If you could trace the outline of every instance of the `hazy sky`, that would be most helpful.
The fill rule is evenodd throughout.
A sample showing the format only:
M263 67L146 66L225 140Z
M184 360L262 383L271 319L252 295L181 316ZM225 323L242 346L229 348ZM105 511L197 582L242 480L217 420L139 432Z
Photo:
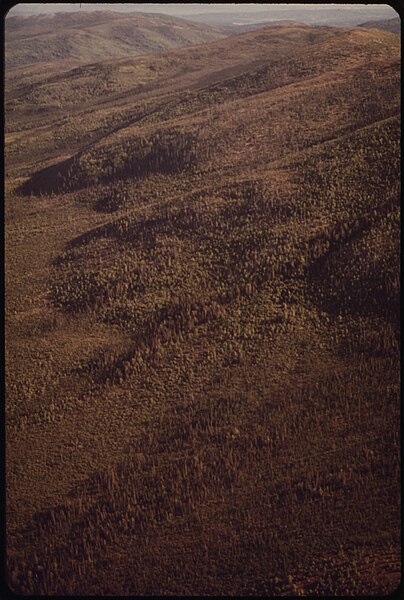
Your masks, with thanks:
M19 3L11 9L10 14L57 12L77 10L111 10L123 12L133 11L152 12L160 12L172 14L197 14L215 12L266 12L270 9L288 9L292 11L297 8L305 8L314 10L337 9L345 10L350 9L358 10L384 12L397 14L388 4L346 4L342 5L334 4L256 4L246 4L232 3L224 4L214 3L210 4L198 3L187 4L139 3L80 3L45 3Z

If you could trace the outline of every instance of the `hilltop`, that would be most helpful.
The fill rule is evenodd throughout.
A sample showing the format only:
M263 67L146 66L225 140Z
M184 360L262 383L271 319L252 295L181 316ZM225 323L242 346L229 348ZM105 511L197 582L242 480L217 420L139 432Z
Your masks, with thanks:
M400 579L399 272L400 248L400 38L389 31L281 24L198 45L141 56L114 58L47 74L14 69L6 80L6 326L8 583L15 592L41 595L385 595L396 589Z
M400 34L401 30L401 21L400 17L395 17L397 18L390 19L370 21L365 22L358 25L358 27L370 29L368 28L375 28L387 31L394 33Z
M41 63L72 61L77 65L130 55L137 55L164 51L173 48L209 42L225 36L223 32L217 28L162 14L124 13L108 11L80 12L70 13L54 13L25 16L20 15L7 18L5 23L6 55L7 69Z

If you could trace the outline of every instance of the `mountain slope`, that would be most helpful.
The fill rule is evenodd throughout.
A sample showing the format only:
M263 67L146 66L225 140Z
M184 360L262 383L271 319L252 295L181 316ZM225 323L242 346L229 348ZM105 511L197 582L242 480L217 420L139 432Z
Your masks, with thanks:
M43 86L51 91L53 82L62 87L61 95L71 103L73 100L71 88L76 91L75 79L81 77L85 80L95 73L96 77L88 83L96 85L102 77L104 69L109 76L113 72L113 82L117 87L112 87L111 92L122 92L124 88L132 87L137 94L139 91L138 84L144 85L155 78L160 86L165 76L172 85L173 74L182 74L185 67L187 76L194 71L200 77L203 68L207 73L217 70L220 74L220 79L224 77L223 69L240 65L244 70L248 69L249 63L260 60L264 61L291 53L304 46L337 34L336 30L326 27L312 28L300 24L290 26L265 28L259 31L228 37L211 44L173 51L166 55L165 53L135 58L128 57L118 61L114 60L81 67L74 70L69 74L51 75L50 81L41 74L37 85L30 83L34 89ZM10 81L10 86L18 86L25 97L31 90L21 86L21 69L17 70L12 69L10 73L15 73L14 81ZM83 99L79 96L77 102L81 103ZM104 90L102 96L110 90ZM39 97L40 92L34 94Z
M70 188L133 175L137 177L150 172L169 169L176 171L189 169L194 162L199 169L230 167L256 168L261 161L266 164L275 158L279 159L289 152L288 139L295 151L367 125L375 120L388 118L396 112L399 74L398 51L399 45L391 44L391 34L365 33L359 30L345 33L341 36L319 30L326 35L303 47L297 59L293 52L276 59L276 50L271 60L240 75L198 88L198 79L194 91L190 90L140 118L114 128L113 134L103 134L95 144L90 143L62 165L52 166L32 179L33 189L51 190L55 184ZM261 156L251 155L253 165L249 164L248 156L243 150L245 144L256 145L260 139L262 145ZM154 67L148 88L153 96L156 82L161 90L160 69ZM284 120L281 134L276 126L283 112L300 118ZM80 70L74 77L87 83L87 72ZM173 70L174 81L183 82L183 74ZM218 130L213 126L215 119L227 126ZM266 36L276 45L279 33L272 37L269 31ZM296 29L287 27L284 31L290 45L290 32ZM101 87L100 94L107 99L108 91ZM337 97L344 97L344 104L338 106ZM116 76L120 67L118 63L112 70ZM117 85L112 84L111 92L116 93ZM315 111L310 107L315 101L318 107ZM390 59L392 47L397 51ZM366 111L360 104L366 100ZM261 40L263 33L255 37ZM58 89L63 89L58 80ZM129 67L125 60L124 69ZM171 77L170 86L174 88ZM77 86L74 93L77 98Z
M375 28L399 34L401 31L401 21L400 17L395 17L397 18L382 20L370 21L363 23L361 23L358 27L370 29L371 28Z
M8 68L20 67L38 63L71 60L79 64L90 63L110 58L159 52L173 48L209 42L225 36L220 29L165 15L138 13L123 14L110 11L93 11L95 12L55 13L32 16L19 16L9 17L6 21L6 63Z
M33 595L201 595L256 596L387 595L400 583L399 337L400 135L400 46L398 36L388 32L285 25L154 56L110 60L27 84L25 78L6 91L6 269L8 582L15 592Z
M6 107L13 115L13 125L16 136L8 146L10 153L15 146L20 147L20 140L22 135L27 152L31 152L30 145L34 143L37 156L42 154L42 146L48 138L54 156L54 137L56 129L60 134L60 141L70 148L79 144L76 136L86 136L86 143L107 133L112 129L121 128L148 112L158 117L161 106L182 105L184 97L191 99L200 94L200 89L244 73L254 72L259 65L267 65L328 38L341 35L340 31L330 28L311 28L307 26L288 26L264 29L258 32L247 33L197 47L172 51L168 54L116 60L78 68L59 75L51 75L45 78L40 74L35 82L26 83L25 74L14 72L16 76L7 80ZM27 119L33 137L24 133Z

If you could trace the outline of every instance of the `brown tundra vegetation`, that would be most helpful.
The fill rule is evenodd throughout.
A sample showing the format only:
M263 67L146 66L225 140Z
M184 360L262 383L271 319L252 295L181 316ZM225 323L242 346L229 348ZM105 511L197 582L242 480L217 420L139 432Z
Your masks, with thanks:
M213 30L210 39L185 38L177 44L209 42L184 48L143 49L146 55L98 60L62 54L52 63L53 40L32 37L43 51L42 61L26 65L21 39L9 30L10 54L17 43L20 50L7 68L5 104L6 193L5 200L7 581L13 592L30 595L388 595L400 582L399 329L400 137L400 38L394 33L372 29L342 29L294 24L268 27L226 38Z

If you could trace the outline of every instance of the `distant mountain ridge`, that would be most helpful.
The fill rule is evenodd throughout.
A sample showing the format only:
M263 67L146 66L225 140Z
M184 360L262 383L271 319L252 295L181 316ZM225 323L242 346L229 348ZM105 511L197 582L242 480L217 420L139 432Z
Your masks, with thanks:
M121 13L110 11L96 11L92 12L54 13L28 16L24 15L10 17L6 20L5 31L6 44L5 49L7 69L52 61L75 60L77 65L113 58L159 52L181 47L209 42L225 37L226 33L220 29L211 26L161 14L131 13Z
M358 27L365 28L375 28L380 29L394 33L400 33L401 29L401 19L399 17L391 19L372 21L368 21L358 25Z
M256 22L252 23L236 22L230 25L226 25L222 26L222 29L230 34L236 34L243 33L256 30L261 28L274 27L285 25L298 25L305 26L305 24L295 20L281 19L282 20L264 21Z

